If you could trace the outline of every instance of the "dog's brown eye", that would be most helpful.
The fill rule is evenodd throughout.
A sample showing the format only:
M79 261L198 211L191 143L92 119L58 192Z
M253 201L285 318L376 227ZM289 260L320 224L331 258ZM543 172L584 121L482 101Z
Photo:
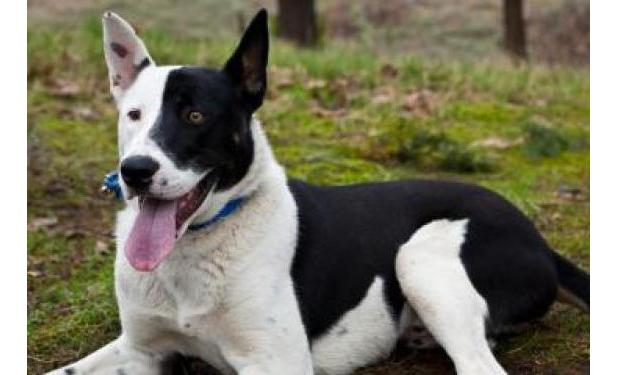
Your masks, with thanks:
M195 125L201 125L204 121L205 119L202 113L196 111L192 111L188 113L187 118L188 122Z
M141 116L141 111L139 110L130 110L127 115L132 121L136 121L140 120Z

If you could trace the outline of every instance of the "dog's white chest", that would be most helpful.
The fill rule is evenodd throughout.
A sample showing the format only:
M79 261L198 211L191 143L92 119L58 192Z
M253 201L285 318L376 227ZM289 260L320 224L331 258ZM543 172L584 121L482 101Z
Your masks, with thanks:
M124 254L119 254L116 265L117 279L117 293L123 315L133 317L123 320L133 322L131 328L150 332L151 337L143 339L163 342L161 350L173 349L188 355L199 355L222 369L226 366L220 355L220 351L215 338L218 334L220 326L218 309L224 302L223 264L215 257L209 257L197 249L192 242L182 241L168 259L155 272L141 273L134 271L124 259Z
M189 334L191 330L202 328L209 322L208 316L221 302L224 296L224 280L226 261L221 243L199 241L199 235L188 235L176 243L175 249L165 262L152 272L146 273L135 271L126 260L123 253L118 254L116 262L116 291L121 304L135 313L158 316L185 334ZM121 249L124 243L124 230L122 226L125 218L130 219L132 215L129 211L119 215L118 240L118 248Z

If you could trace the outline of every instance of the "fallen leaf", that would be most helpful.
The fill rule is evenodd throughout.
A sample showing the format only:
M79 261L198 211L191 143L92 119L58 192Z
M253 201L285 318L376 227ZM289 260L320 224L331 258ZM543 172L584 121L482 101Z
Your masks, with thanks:
M43 273L41 271L37 270L28 270L27 273L28 276L36 278L43 276Z
M431 100L432 94L429 90L418 90L412 92L405 96L403 101L402 108L406 111L412 114L419 115L426 115L430 114L432 108L431 104Z
M74 82L62 79L56 79L51 82L50 88L50 92L56 96L61 97L68 98L73 97L80 93L80 88L78 84Z
M500 149L506 149L523 143L523 138L517 138L512 140L499 137L489 137L475 142L471 145L482 147Z
M271 86L278 89L282 88L286 88L293 85L294 81L293 76L294 78L294 71L289 68L278 67L274 67L269 70L269 78L271 82Z
M386 78L394 78L398 76L399 72L399 71L394 65L390 64L386 63L388 64L383 65L380 70L381 75Z
M96 253L104 255L109 253L109 248L108 244L104 241L100 240L98 240L95 245L95 251Z
M75 116L81 118L88 121L96 120L100 118L99 114L91 108L89 107L76 107L72 110Z
M396 94L395 90L391 87L386 87L388 88L383 88L378 91L377 93L372 96L371 101L373 104L378 105L385 104L391 102L395 99Z
M586 199L583 191L579 187L569 186L564 185L560 186L556 193L557 197L564 200L577 201L581 201Z
M57 224L59 220L55 217L46 217L44 218L36 218L34 219L28 224L27 229L32 231L36 230L53 226Z
M306 85L307 89L313 90L314 89L320 89L326 87L327 84L326 81L325 81L321 79L310 79L307 83Z
M319 107L316 107L312 109L312 114L313 114L319 117L328 118L338 118L344 116L347 112L347 110L343 108L337 109L327 109Z

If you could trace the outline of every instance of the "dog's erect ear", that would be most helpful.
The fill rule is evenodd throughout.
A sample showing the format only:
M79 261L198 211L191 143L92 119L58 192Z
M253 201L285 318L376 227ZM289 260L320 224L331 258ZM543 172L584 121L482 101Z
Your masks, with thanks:
M105 59L109 70L110 90L117 101L127 89L131 86L135 79L142 70L150 65L154 66L154 62L149 55L143 42L136 34L133 28L124 20L113 12L106 12L103 16L103 38Z
M252 111L256 110L262 103L266 91L267 81L267 75L266 68L268 60L269 40L267 18L267 13L265 9L261 9L256 15L246 30L237 48L225 65L223 71L232 79L248 109Z

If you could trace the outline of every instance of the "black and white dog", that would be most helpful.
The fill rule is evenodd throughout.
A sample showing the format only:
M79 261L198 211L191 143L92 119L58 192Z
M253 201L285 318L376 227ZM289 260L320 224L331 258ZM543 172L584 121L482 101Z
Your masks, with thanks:
M505 374L488 344L496 334L543 316L558 296L587 311L589 306L589 276L551 250L530 221L512 205L488 190L468 184L433 181L408 181L344 186L322 187L287 179L283 167L277 162L254 112L261 106L266 90L269 41L266 12L262 9L252 21L232 56L221 70L184 66L157 66L129 24L111 12L103 16L105 58L108 65L111 90L117 104L121 184L127 207L117 215L115 285L122 326L120 337L89 356L52 374L157 374L164 359L173 353L202 358L225 374L260 375L346 374L388 356L400 338L416 347L441 345L452 359L459 374Z

